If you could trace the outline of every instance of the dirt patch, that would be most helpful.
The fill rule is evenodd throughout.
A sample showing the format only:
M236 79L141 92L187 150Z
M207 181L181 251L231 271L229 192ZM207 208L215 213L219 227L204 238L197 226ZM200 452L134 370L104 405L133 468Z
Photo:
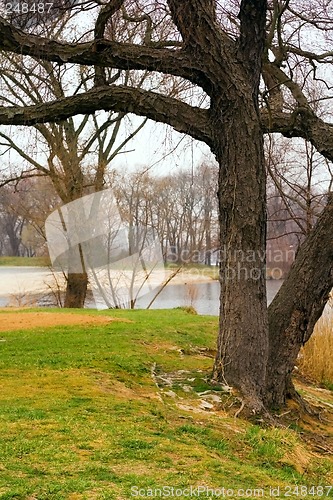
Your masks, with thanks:
M83 314L44 312L28 312L16 311L14 312L0 312L0 331L7 331L19 329L42 328L55 326L78 325L106 325L116 321L130 321L106 316L98 316Z

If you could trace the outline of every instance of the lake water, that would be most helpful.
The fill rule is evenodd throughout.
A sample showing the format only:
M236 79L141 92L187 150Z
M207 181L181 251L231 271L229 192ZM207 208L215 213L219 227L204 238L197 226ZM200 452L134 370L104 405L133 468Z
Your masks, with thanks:
M6 267L0 266L0 306L8 305L10 302L15 303L15 300L23 299L30 294L38 293L37 294L45 292L48 288L48 284L51 278L51 274L49 270L45 268L33 267Z
M159 295L151 307L153 309L167 309L182 306L193 306L199 314L219 315L219 283L215 281L210 281L206 283L199 283L189 286L180 284L168 285ZM21 299L23 303L29 294L44 294L53 278L49 270L43 268L21 267L0 267L0 306L5 306L11 303L18 305ZM271 302L281 285L283 280L267 280L267 298L268 304ZM137 303L137 308L146 308L153 296L152 294L140 298ZM96 305L91 304L93 308Z
M193 285L195 292L191 293L186 285L171 285L163 290L151 307L152 308L172 308L180 306L187 306L191 305L196 309L199 314L215 315L219 315L219 291L220 287L218 281L212 281L205 283L200 283ZM267 292L267 300L268 304L272 301L283 282L282 280L266 280ZM147 298L145 296L138 301L138 307L145 308L149 302L153 295Z

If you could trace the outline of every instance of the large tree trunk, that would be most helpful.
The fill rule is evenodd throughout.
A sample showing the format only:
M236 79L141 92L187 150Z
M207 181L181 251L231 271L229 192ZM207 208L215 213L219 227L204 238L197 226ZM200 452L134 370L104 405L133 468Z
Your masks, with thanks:
M256 413L264 411L264 399L266 368L268 356L268 329L265 272L266 220L266 177L263 146L263 136L259 116L258 98L262 52L264 47L266 2L263 0L257 4L258 9L254 9L252 2L242 2L239 17L241 24L241 34L237 44L235 63L225 67L219 88L220 96L211 94L211 109L214 128L219 135L216 139L217 149L215 153L220 166L218 192L221 247L221 270L220 327L216 357L213 374L214 378L240 389L246 409Z
M300 248L295 261L288 276L269 308L269 357L267 371L266 403L271 408L278 408L286 404L286 399L295 393L291 377L300 349L309 339L316 323L320 317L333 287L333 240L332 236L333 222L333 194L330 194L326 205L314 228Z
M265 273L265 254L266 226L265 191L266 181L262 135L257 111L252 100L247 102L240 93L239 102L235 102L225 111L222 130L222 142L219 158L220 168L218 197L219 197L221 238L221 269L220 328L217 353L214 369L214 379L226 383L239 389L244 399L245 405L254 412L262 412L265 383L265 369L268 357L268 330Z
M83 308L86 296L87 291L88 279L87 273L68 273L66 291L64 305L65 308Z

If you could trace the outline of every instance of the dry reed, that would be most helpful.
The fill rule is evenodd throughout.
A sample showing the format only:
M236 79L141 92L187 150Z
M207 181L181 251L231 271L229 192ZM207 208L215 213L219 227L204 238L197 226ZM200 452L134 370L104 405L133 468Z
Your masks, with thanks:
M198 297L198 289L195 283L189 282L185 284L186 303L191 307L194 307L194 304Z
M298 361L298 367L301 373L320 384L333 388L333 318L332 314L325 314L317 323L313 334L300 353Z

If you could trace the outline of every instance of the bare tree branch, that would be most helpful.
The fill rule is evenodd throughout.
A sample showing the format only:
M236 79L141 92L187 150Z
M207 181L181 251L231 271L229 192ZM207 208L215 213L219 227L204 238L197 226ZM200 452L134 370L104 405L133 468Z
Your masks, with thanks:
M182 77L201 85L203 76L200 70L196 69L196 61L186 52L182 49L176 50L172 49L148 47L105 40L98 40L82 43L63 43L22 32L0 17L0 50L34 57L55 62L60 64L71 63L93 66L111 67L126 70L131 69L157 71Z
M311 110L298 107L293 113L285 113L285 112L269 114L267 110L262 110L261 115L261 122L264 133L272 132L279 133L289 138L294 137L301 137L311 142L318 152L331 161L333 161L333 124L325 122L314 114Z
M256 85L260 75L261 62L262 56L265 40L265 30L266 18L267 0L242 0L239 14L240 24L239 49L243 60L249 70L249 72L252 76L253 68L257 68L257 72L254 76L254 82ZM260 37L258 37L258 33L262 33Z
M1 143L0 141L0 145L3 145L8 146L13 149L23 158L29 163L34 166L36 170L42 172L46 175L48 175L48 172L46 168L42 166L39 162L36 161L21 148L7 135L1 132L0 133L0 137L6 141L6 143Z
M212 144L212 134L209 119L209 110L193 107L176 99L140 89L123 86L107 86L109 87L95 89L85 93L34 106L0 107L0 123L6 125L33 125L37 123L54 122L61 121L73 115L92 113L98 110L109 110L131 112L173 126L178 132L186 133L199 140L204 141L208 144Z
M112 16L121 8L124 3L124 0L113 0L104 6L100 11L96 21L95 30L95 39L100 39L104 38L104 35L107 23Z
M39 177L46 177L46 175L39 173L35 171L31 171L34 173L30 173L26 171L25 171L20 174L21 175L11 176L9 177L4 180L0 181L0 188L5 186L9 184L15 183L17 184L21 181L25 179Z

